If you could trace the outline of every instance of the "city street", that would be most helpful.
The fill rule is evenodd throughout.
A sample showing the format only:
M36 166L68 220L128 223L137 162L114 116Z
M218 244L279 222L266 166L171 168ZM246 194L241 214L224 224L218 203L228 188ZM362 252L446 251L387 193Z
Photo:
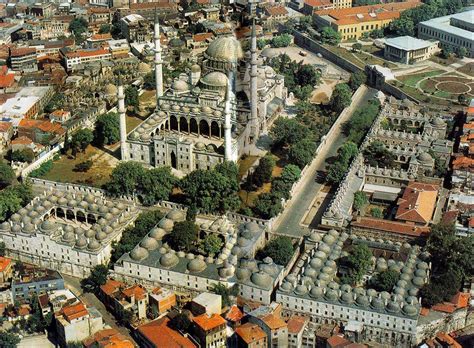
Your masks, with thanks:
M346 121L350 119L353 113L374 97L377 91L370 88L365 88L356 100L353 100L347 112L336 120L337 129L332 139L328 139L306 173L299 188L287 205L274 228L274 233L298 237L308 233L309 229L301 225L303 219L310 208L315 197L324 184L316 182L317 172L326 170L326 160L331 157L336 155L338 149L344 142L345 138L342 132L342 126ZM311 225L315 226L315 220ZM326 205L322 205L320 209Z

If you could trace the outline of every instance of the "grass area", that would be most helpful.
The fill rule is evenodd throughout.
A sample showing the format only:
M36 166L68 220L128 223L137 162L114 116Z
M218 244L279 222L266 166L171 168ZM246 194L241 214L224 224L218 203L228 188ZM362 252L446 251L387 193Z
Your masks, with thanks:
M245 158L241 159L238 161L239 173L239 179L241 179L244 175L255 162L259 157L257 156L246 156Z
M106 153L101 149L89 145L86 149L84 153L79 153L75 159L72 156L62 155L59 160L55 161L51 170L41 178L43 179L61 182L83 184L99 187L108 181L111 173L114 167L111 163L115 163L110 154ZM89 160L93 162L92 167L86 172L78 172L74 171L75 165Z
M381 49L374 45L363 45L362 47L362 51L373 54L378 55L380 55L383 51L383 49Z
M439 55L436 55L429 58L429 60L430 60L441 65L450 65L459 61L460 60L453 55L452 55L448 58L447 59L443 58Z
M451 102L446 100L441 99L430 96L423 93L415 87L411 87L407 85L401 86L401 83L396 83L398 84L392 83L399 88L408 95L412 96L413 97L422 102L429 103L431 103L441 105L447 105L445 106L451 105Z
M135 128L142 122L143 122L143 119L138 116L129 114L127 114L126 118L126 122L127 132L129 132L133 130Z
M444 70L430 70L421 73L411 74L406 75L398 77L398 80L411 87L415 87L418 82L425 78L430 77L436 76L445 72Z
M460 72L468 75L474 77L474 62L470 62L459 68L456 70Z
M361 68L363 68L367 65L378 65L385 66L391 68L396 68L397 65L386 60L381 58L375 57L371 55L360 52L353 52L344 48L327 45L324 45L324 47L341 57L351 62Z

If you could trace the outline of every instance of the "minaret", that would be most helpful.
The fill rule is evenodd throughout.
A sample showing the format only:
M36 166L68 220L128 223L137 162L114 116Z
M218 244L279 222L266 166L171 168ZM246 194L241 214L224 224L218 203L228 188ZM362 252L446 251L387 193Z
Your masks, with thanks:
M258 137L259 133L258 107L257 75L257 40L256 36L255 19L252 25L251 48L251 59L250 82L250 93L251 101L250 99L251 113L251 136L254 137L254 141L256 141Z
M155 11L154 32L154 41L155 49L154 47L155 55L154 59L155 69L156 89L156 93L157 99L163 95L163 86L162 63L162 59L161 54L162 52L160 40L160 33L159 22L158 17Z
M121 79L119 76L118 81L117 97L118 99L118 108L120 128L120 140L121 156L121 160L128 160L129 158L128 149L126 141L127 137L126 124L126 119L125 98L124 91Z
M232 161L232 142L231 127L232 105L231 106L232 100L232 87L233 79L232 74L233 73L229 72L228 77L228 81L226 97L225 108L224 132L225 159L227 161Z

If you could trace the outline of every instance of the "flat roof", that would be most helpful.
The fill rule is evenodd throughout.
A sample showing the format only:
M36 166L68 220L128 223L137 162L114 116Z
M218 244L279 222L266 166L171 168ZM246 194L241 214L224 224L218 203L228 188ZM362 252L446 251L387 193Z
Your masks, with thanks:
M453 18L466 22L473 23L474 14L474 10L464 12L460 13L436 18L426 21L420 23L421 25L432 28L437 31L441 31L464 38L469 40L474 41L474 33L464 29L451 25L450 19Z
M417 50L429 47L436 43L429 41L420 39L409 36L402 36L394 38L389 38L385 40L385 44L402 50L408 51Z

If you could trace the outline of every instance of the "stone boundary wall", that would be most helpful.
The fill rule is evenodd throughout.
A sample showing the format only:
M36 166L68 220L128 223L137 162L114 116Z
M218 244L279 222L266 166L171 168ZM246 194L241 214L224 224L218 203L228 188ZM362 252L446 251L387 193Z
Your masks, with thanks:
M40 167L42 164L51 159L62 149L64 145L64 141L61 143L56 144L52 149L51 149L46 153L42 155L35 161L29 165L21 171L21 175L22 179L26 178L32 171Z

